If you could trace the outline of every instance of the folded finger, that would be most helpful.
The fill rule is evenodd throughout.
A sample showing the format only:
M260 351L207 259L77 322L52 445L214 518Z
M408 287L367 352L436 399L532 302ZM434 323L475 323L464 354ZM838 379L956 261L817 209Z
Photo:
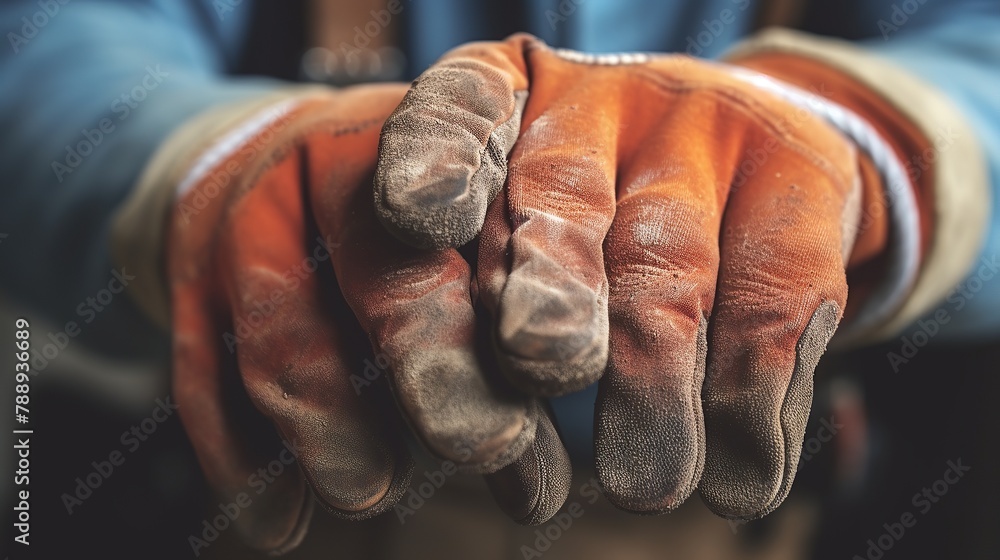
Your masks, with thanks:
M613 107L596 114L575 110L587 100L570 98L540 115L527 113L520 139L510 157L508 184L490 209L480 242L479 280L485 304L495 314L498 355L509 379L523 390L547 396L563 394L586 387L599 379L608 359L608 289L602 245L615 213L616 145L618 118ZM532 86L540 92L558 87L558 76L537 76Z
M224 266L232 267L227 290L232 303L233 324L238 327L233 345L244 385L255 406L274 423L284 438L298 448L298 463L321 503L336 514L349 518L368 518L392 507L408 486L412 462L396 424L380 408L376 388L363 392L354 381L366 365L345 331L351 326L327 255L317 259L316 247L307 246L307 224L312 222L298 192L281 186L298 173L300 162L294 155L266 172L254 190L249 192L233 212L223 242ZM262 231L268 232L268 244L249 244L242 241Z
M260 478L257 472L288 453L280 444L273 427L265 424L246 398L237 369L235 356L228 351L223 340L223 333L230 329L225 307L218 304L225 299L204 285L175 285L173 292L173 392L178 404L180 416L209 485L224 503L242 503L241 496L253 496L253 504L234 520L234 528L245 542L258 550L279 553L295 548L304 537L312 514L312 500L305 481L298 469L292 466L259 493L253 483Z
M428 252L412 248L389 235L377 220L369 190L348 188L350 185L372 184L373 164L376 149L378 129L371 128L357 133L350 145L340 145L333 136L327 152L343 159L327 182L309 187L323 190L313 198L321 202L312 209L322 234L331 244L332 260L344 296L376 350L389 359L389 377L397 402L418 437L434 452L468 470L491 472L510 464L532 443L536 425L529 398L514 391L509 385L482 365L488 363L481 347L477 346L476 319L471 300L471 272L468 264L455 249Z
M502 187L507 174L507 156L517 138L523 109L527 96L525 70L517 66L520 57L515 43L503 43L484 48L474 43L454 50L419 77L383 127L379 151L379 162L375 178L375 204L378 215L386 227L403 241L421 248L458 247L473 239L480 231L488 205Z
M538 424L534 441L516 461L493 474L484 475L495 500L504 512L516 522L523 525L537 525L548 521L562 506L568 495L572 478L572 469L567 451L564 447L548 412L539 406L537 412Z

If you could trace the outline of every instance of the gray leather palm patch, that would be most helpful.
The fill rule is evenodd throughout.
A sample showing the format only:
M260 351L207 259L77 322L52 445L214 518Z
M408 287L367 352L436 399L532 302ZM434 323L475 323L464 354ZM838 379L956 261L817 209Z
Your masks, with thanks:
M515 462L494 474L486 475L486 481L496 502L507 515L521 525L537 525L549 520L561 508L569 493L572 476L572 469L568 454L560 441L559 436L548 415L538 407L539 414L534 442Z
M608 499L620 509L636 513L664 513L675 509L693 493L701 477L705 459L705 431L701 397L706 367L708 322L703 316L699 323L695 343L686 349L689 355L681 359L689 365L684 371L659 371L641 372L641 377L615 373L615 364L602 382L597 412L596 469Z
M746 395L739 407L716 406L706 401L705 417L708 439L705 471L699 490L707 506L719 516L734 519L756 519L775 510L788 495L796 472L812 401L814 371L837 327L840 310L836 302L826 301L817 308L797 342L794 368L780 404L772 401L765 391L755 391Z
M374 183L375 206L378 217L385 227L402 241L422 249L437 249L460 246L472 240L480 231L489 204L501 190L507 177L507 157L518 137L523 110L528 96L528 91L513 92L512 99L504 101L514 106L509 117L495 125L493 119L503 109L489 78L498 71L483 67L477 72L444 66L430 70L421 77L386 122L380 139L379 160Z

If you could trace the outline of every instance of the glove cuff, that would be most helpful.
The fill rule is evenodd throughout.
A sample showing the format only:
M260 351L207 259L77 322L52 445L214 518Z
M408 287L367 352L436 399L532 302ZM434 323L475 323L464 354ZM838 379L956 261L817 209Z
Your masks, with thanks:
M895 155L878 162L879 155L861 143L860 173L866 183L858 238L847 270L852 297L846 315L847 323L837 337L838 344L885 339L903 329L940 301L963 277L977 257L987 226L989 193L984 160L974 134L959 111L940 92L890 63L848 43L778 29L769 30L737 46L727 57L730 62L782 80L827 99L860 116ZM891 284L899 281L901 257L910 243L920 261L911 287L905 288L900 304L882 305ZM903 165L903 185L885 181L886 169ZM917 203L910 210L898 206L899 200L909 198ZM856 143L859 138L845 131Z
M848 328L841 330L841 339L852 330L863 331L886 320L902 305L914 284L921 259L921 243L926 237L919 224L920 207L914 194L914 187L893 148L864 118L836 102L760 73L733 67L730 71L738 78L826 121L859 147L859 175L856 194L849 200L844 227L844 253L850 275L859 245L873 247L873 238L877 241L874 263L884 270L875 278L880 281L859 284L870 289L862 298L852 298L853 302L864 301L859 312L857 303L853 308L854 316L848 318ZM886 243L886 229L897 242Z
M117 210L112 222L110 235L111 255L117 267L126 266L135 272L136 280L129 283L128 292L143 312L158 326L168 330L170 323L169 291L165 276L164 242L172 206L177 198L197 182L200 177L217 166L227 154L235 150L257 130L278 118L297 102L330 91L325 87L299 86L280 89L261 97L220 107L216 106L182 124L165 140L150 159L129 196Z

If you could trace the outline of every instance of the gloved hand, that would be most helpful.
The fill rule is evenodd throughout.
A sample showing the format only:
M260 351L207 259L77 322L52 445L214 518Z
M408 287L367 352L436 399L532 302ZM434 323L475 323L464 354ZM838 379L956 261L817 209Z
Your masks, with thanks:
M468 471L490 473L490 486L506 489L501 505L520 522L537 523L551 517L568 494L569 463L549 419L534 399L519 394L478 361L469 265L456 250L418 251L397 242L379 226L372 207L371 190L379 128L406 91L404 86L390 85L308 93L235 118L220 110L207 117L213 124L194 123L197 134L178 132L180 143L207 144L197 157L182 166L175 157L151 166L150 173L187 169L176 191L166 243L166 264L171 296L174 349L174 391L184 425L211 486L225 503L235 503L242 492L254 500L233 523L250 545L279 553L296 546L308 527L313 493L324 507L345 518L362 519L391 509L407 489L413 466L396 412L388 408L379 388L387 376L404 417L430 451ZM370 338L376 357L365 362L364 334ZM293 453L300 469L287 465Z
M472 43L452 51L419 78L383 128L375 187L376 210L384 225L402 241L424 248L458 247L479 235L478 283L482 300L493 315L497 356L511 382L528 393L550 396L575 391L601 378L596 406L596 468L611 502L633 512L665 512L678 506L698 487L710 509L728 518L753 518L775 509L787 495L795 472L811 403L813 371L843 315L847 299L847 268L866 267L874 307L858 310L859 320L869 320L897 304L911 281L919 256L918 204L911 185L886 143L856 114L788 85L744 69L677 56L616 55L596 56L550 49L531 36L517 35L501 43ZM855 141L871 149L875 159L859 154ZM896 182L894 190L884 190L886 175ZM889 246L889 227L899 243Z

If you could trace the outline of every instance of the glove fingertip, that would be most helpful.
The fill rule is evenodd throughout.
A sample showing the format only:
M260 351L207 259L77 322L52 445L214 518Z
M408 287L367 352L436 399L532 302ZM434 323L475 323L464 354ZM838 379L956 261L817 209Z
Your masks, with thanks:
M699 492L708 508L722 518L744 520L761 518L777 509L789 494L798 466L813 394L813 374L830 338L836 329L840 315L840 306L832 301L825 301L816 309L797 342L794 367L782 400L776 404L767 392L733 393L731 389L708 384L705 412L708 441L705 473ZM776 422L770 419L777 407Z
M335 500L324 499L317 494L317 499L326 510L337 518L352 521L363 521L380 515L394 508L396 504L400 501L409 487L415 467L415 461L408 455L394 465L393 476L386 488L378 490L373 496L371 492L350 492L356 496L352 499L344 499L348 494L338 492L339 497ZM357 496L365 496L358 500Z
M572 469L569 457L550 419L543 412L538 423L534 442L514 463L486 477L486 481L495 500L503 512L518 524L527 526L538 525L546 522L558 512L568 497L572 478Z
M478 235L485 219L487 207L501 190L507 175L507 158L518 136L527 91L512 91L508 76L487 64L470 59L460 59L440 64L422 75L384 125L379 143L379 158L374 181L375 210L383 225L401 241L424 250L463 246Z
M276 546L272 545L266 551L268 556L273 557L277 557L282 556L296 549L302 542L307 534L314 510L313 500L308 496L303 501L302 508L298 518L292 529L282 543Z

